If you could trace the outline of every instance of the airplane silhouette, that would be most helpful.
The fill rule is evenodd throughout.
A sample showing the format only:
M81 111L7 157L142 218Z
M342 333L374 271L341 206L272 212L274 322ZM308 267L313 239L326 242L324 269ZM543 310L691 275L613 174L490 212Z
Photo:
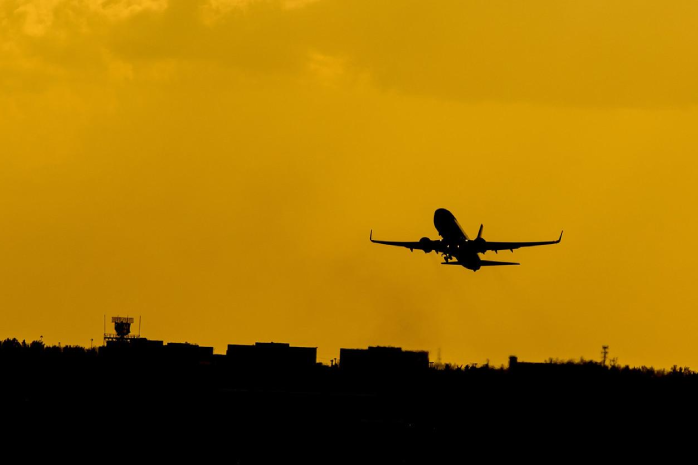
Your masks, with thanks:
M446 209L440 208L435 211L434 218L434 224L443 240L432 240L426 237L421 238L418 242L401 242L372 240L372 229L369 237L372 243L404 247L408 248L412 251L416 249L429 253L433 251L444 256L443 265L459 265L471 270L476 271L485 266L519 265L519 263L482 260L478 254L490 251L508 250L512 251L517 248L554 244L560 243L562 236L562 231L558 240L539 242L488 242L482 237L483 225L480 226L477 237L472 240L467 236L452 213ZM454 258L456 262L451 262Z

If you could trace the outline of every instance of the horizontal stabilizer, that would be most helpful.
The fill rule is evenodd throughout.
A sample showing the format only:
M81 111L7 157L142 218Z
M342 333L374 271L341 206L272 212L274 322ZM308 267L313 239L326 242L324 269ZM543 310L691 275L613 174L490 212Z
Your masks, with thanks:
M495 266L516 265L520 265L520 263L510 262L499 262L495 261L481 260L479 263L480 266ZM457 262L443 262L440 264L445 265L456 265L465 266L463 263Z
M479 262L480 266L495 266L514 265L520 265L520 263L510 262L500 262L494 261L482 260Z

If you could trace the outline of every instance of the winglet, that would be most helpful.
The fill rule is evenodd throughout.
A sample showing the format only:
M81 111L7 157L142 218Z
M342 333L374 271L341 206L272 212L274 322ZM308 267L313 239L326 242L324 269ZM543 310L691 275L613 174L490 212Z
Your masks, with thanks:
M559 238L556 242L557 243L559 243L561 241L563 233L564 233L564 229L563 232L562 230Z
M481 239L482 237L483 228L483 224L481 224L481 225L478 232L477 237L477 239Z
M372 231L371 229L370 236L370 241L373 242L372 237Z

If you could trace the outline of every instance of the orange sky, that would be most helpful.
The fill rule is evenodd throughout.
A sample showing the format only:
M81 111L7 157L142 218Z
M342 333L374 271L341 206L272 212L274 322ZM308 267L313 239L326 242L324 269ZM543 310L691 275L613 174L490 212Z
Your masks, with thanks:
M698 90L698 2L562 1L438 0L434 1L238 0L0 0L0 336L86 346L101 341L103 315L142 316L146 338L211 345L222 354L227 344L272 341L318 347L319 360L328 363L342 347L393 345L432 353L454 363L505 363L510 354L525 360L599 358L602 344L623 364L698 367L696 276L696 237ZM471 236L483 222L486 239L503 241L554 240L565 229L561 245L500 253L496 259L520 261L523 266L470 270L441 266L437 256L370 244L367 235L389 240L437 239L432 212L441 207L450 209Z

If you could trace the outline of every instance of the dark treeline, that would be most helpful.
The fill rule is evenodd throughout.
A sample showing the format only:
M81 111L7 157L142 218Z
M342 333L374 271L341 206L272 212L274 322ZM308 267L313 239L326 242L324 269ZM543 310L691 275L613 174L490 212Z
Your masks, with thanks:
M214 459L222 455L231 463L276 463L280 460L323 463L452 463L452 458L475 448L484 448L498 457L533 449L565 450L581 441L589 442L580 452L594 449L590 438L608 428L638 440L675 427L682 418L694 418L698 393L698 374L687 368L673 367L667 370L585 361L512 362L509 366L447 364L422 370L394 370L389 366L363 371L318 364L306 369L288 370L281 366L233 367L224 356L190 357L128 351L107 351L71 346L46 346L40 341L22 342L10 338L0 344L0 386L5 424L16 425L25 437L42 441L69 436L97 449L113 448L114 437L124 437L139 454L154 454L161 458L193 457Z

